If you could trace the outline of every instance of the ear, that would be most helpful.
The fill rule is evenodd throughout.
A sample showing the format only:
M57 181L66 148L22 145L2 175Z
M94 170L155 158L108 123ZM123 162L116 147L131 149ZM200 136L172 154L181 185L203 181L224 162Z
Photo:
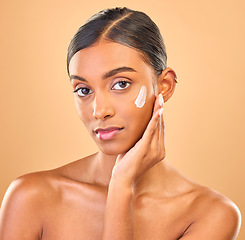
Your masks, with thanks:
M176 74L172 68L166 67L158 77L158 87L159 93L161 93L164 99L164 103L165 102L171 97L174 92L177 81L176 80Z

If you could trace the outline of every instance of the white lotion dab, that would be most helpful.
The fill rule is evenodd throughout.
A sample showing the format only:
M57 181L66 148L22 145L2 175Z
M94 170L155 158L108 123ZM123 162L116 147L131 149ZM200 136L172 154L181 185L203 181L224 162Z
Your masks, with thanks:
M145 86L142 86L138 95L138 96L135 101L136 107L141 108L144 106L146 98L147 92L147 90Z

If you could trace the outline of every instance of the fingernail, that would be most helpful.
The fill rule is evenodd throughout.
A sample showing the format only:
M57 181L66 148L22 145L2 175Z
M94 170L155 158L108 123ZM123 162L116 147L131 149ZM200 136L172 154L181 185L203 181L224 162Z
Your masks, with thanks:
M159 104L161 107L162 109L164 105L164 102L162 94L159 94Z
M162 107L159 112L160 117L162 114L163 116L164 109Z

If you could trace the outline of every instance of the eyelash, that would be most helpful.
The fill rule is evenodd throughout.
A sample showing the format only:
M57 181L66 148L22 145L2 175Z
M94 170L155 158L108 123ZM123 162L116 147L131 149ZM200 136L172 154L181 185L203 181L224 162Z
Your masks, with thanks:
M118 91L125 89L127 89L131 84L131 82L123 80L124 81L119 81L115 83L111 89L114 90L120 90ZM75 93L78 93L78 96L80 97L84 97L90 94L91 94L90 89L85 87L80 87L73 91ZM125 83L126 85L126 87L124 88L117 89L113 88L118 84L121 84L119 83ZM81 90L82 90L85 89L89 90L89 94L88 92L87 94L82 96L80 95L79 94L78 92Z
M122 89L125 89L129 87L130 84L131 86L131 82L123 80L121 81L119 81L114 84L112 88L114 90L113 88L118 84L121 83L125 83L128 85L124 88L120 88ZM114 89L117 90L121 90L119 89Z
M90 94L90 90L91 91L89 88L83 87L79 87L81 88L78 88L75 90L73 92L78 94L79 97L84 97L88 95L89 94ZM81 94L80 96L78 92L81 90L82 90L85 89L89 90L89 92L88 94L81 96Z

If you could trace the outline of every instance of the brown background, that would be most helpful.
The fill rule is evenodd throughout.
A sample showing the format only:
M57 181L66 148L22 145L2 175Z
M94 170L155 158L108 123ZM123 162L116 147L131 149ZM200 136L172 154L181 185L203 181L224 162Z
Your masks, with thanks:
M245 76L245 0L218 0L214 1L180 0L122 1L109 0L101 1L89 1L89 4L81 0L25 0L1 1L0 16L1 45L0 43L1 91L1 111L0 202L11 181L18 176L29 172L54 168L89 154L97 149L76 114L73 99L73 94L66 72L66 53L69 42L78 27L94 13L107 7L124 6L143 11L150 15L160 28L166 44L169 59L168 64L176 70L179 82L174 97L165 105L167 159L186 175L200 183L215 189L232 199L244 214L245 210L245 196L244 192L245 174L245 153L245 129L244 125L245 115ZM242 227L238 240L245 239L245 231Z

